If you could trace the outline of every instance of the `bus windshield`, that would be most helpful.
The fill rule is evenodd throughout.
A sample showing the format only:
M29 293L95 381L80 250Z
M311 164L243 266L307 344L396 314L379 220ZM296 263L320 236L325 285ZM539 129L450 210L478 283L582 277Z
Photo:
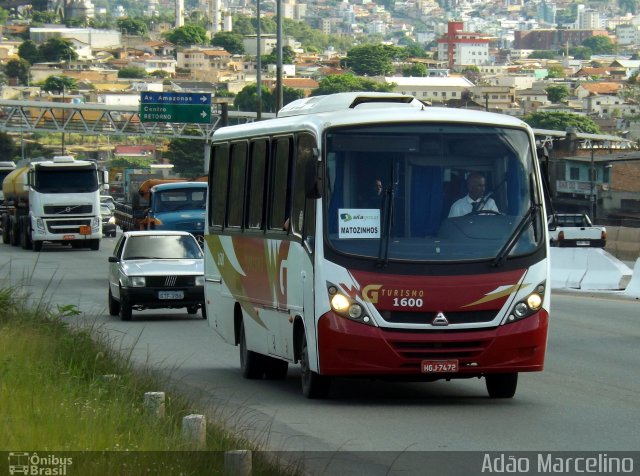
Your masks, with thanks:
M334 128L327 131L324 140L324 154L327 170L327 189L325 194L326 234L329 245L337 252L383 260L438 261L494 259L499 255L515 256L533 252L543 242L541 197L534 171L535 153L525 130L470 124L428 124L406 123Z

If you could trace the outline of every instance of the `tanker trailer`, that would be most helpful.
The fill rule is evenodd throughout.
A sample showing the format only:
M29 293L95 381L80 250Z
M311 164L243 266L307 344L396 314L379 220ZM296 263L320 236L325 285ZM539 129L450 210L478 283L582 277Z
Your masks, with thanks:
M2 242L39 252L45 242L56 243L67 243L76 248L87 247L98 251L102 234L100 208L100 190L102 183L106 181L105 173L100 173L95 162L76 160L69 156L57 156L49 161L33 162L10 173L2 183L6 207L2 217Z

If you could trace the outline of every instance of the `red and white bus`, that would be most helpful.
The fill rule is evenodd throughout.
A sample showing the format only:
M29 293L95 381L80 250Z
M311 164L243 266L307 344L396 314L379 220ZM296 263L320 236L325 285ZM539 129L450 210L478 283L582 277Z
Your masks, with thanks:
M214 132L210 156L205 253L205 289L209 324L229 344L239 345L242 375L247 378L285 379L289 364L301 363L302 394L313 399L327 397L332 377L368 377L432 381L440 379L484 378L490 397L509 398L515 394L519 373L543 370L549 314L549 254L543 191L533 132L524 122L510 116L466 110L427 107L413 97L388 93L343 93L297 100L281 109L276 119L222 128ZM467 194L466 183L471 176L481 176L484 188L479 209L456 217L451 204Z

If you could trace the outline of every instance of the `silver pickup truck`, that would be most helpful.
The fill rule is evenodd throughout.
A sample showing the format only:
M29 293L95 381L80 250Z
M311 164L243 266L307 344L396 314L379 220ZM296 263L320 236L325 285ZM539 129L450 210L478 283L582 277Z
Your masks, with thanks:
M606 228L602 226L594 226L588 216L582 213L570 214L558 213L548 217L550 245L560 247L597 247L604 248L606 244Z

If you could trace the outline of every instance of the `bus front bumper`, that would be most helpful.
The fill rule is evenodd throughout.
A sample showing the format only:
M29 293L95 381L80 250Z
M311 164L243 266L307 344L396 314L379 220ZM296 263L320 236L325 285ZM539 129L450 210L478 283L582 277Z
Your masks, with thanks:
M318 326L318 336L320 360L320 373L324 375L363 376L404 376L429 380L441 378L464 378L489 373L542 371L544 362L549 315L545 309L533 315L516 322L492 328L460 330L446 329L427 330L379 328L358 323L329 312L320 318ZM422 363L429 361L457 361L458 371L454 373L422 373Z

